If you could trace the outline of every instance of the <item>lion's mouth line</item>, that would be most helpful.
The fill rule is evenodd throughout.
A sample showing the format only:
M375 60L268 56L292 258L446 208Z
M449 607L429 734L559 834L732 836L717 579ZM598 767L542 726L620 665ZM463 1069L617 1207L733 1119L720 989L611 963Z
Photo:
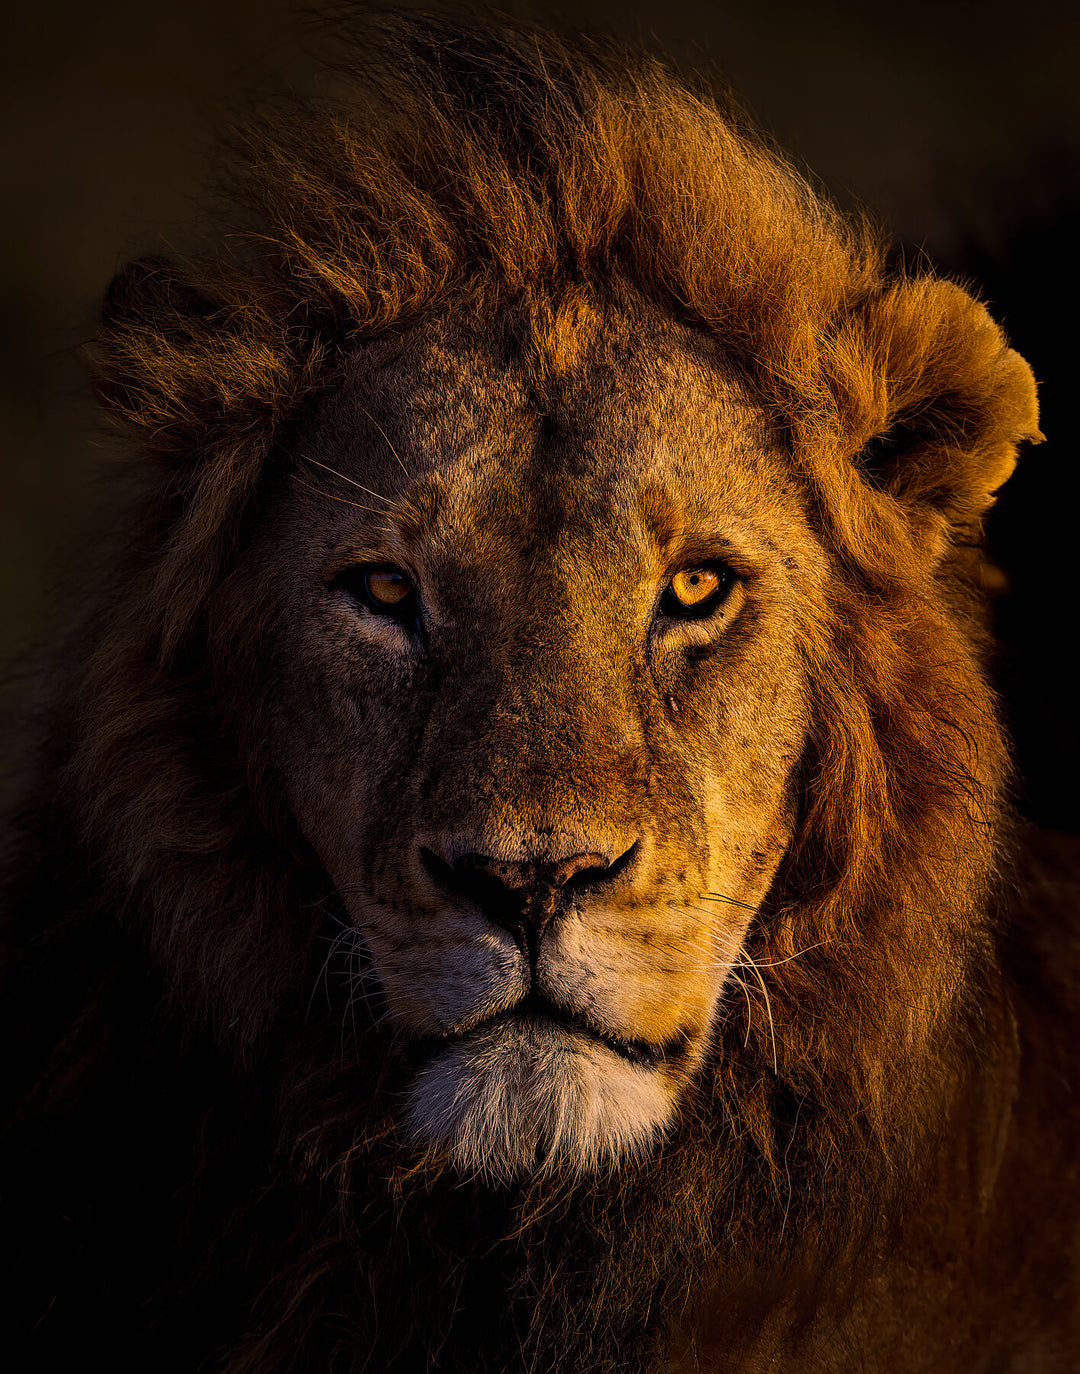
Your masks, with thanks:
M686 1050L686 1036L682 1033L662 1044L616 1036L602 1029L582 1015L559 1007L541 994L532 991L515 1004L477 1022L460 1031L452 1031L443 1036L427 1037L414 1041L409 1049L425 1058L453 1044L464 1041L479 1031L507 1021L535 1018L550 1021L604 1046L629 1063L639 1067L654 1068L680 1057Z

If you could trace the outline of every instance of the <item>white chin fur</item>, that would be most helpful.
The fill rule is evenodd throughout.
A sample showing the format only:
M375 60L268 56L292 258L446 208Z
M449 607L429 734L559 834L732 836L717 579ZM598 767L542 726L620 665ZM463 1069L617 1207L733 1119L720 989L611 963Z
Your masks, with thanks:
M673 1105L660 1072L629 1063L601 1043L541 1017L501 1020L449 1045L419 1072L407 1095L406 1121L424 1144L443 1148L460 1171L506 1182L540 1173L589 1174L646 1151L661 1133Z

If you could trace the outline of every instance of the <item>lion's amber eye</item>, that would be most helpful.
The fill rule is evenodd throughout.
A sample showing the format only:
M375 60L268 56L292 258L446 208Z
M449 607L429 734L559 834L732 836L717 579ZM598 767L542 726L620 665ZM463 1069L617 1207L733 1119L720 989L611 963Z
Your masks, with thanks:
M682 570L672 577L661 600L660 609L662 614L675 617L703 617L709 614L728 592L734 577L723 565L707 564Z
M671 587L674 596L683 606L690 607L698 605L712 596L719 587L720 579L716 571L709 568L699 568L678 573L672 578Z
M413 587L408 575L398 568L390 567L367 569L364 578L365 589L370 599L379 606L391 609L399 608L413 595Z
M414 583L407 573L397 566L385 564L361 564L346 568L333 579L333 586L345 592L352 601L378 614L391 617L403 623L415 623L420 615L419 600Z

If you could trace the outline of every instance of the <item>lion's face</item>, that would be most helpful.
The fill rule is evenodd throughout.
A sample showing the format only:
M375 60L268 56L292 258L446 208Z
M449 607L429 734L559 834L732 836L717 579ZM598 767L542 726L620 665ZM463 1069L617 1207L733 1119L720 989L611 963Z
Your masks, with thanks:
M367 350L297 443L242 576L276 583L275 609L265 628L276 755L291 805L366 942L392 1025L414 1053L406 1114L419 1139L446 1148L459 1166L509 1177L544 1166L587 1171L646 1147L664 1126L703 1053L745 935L790 840L794 805L790 782L807 730L799 625L822 559L789 467L750 400L700 335L646 315L576 307L496 334L464 323L422 329Z

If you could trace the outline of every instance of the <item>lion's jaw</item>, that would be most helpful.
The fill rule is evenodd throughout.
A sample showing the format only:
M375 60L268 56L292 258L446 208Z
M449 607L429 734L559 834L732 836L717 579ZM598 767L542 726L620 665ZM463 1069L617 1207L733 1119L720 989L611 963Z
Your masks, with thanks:
M582 345L579 376L563 375L548 405L558 424L536 414L531 362L494 356L474 337L424 337L414 350L406 397L373 411L379 382L365 362L300 449L320 465L289 494L303 521L328 532L296 555L303 612L285 617L300 633L280 659L304 668L274 704L292 807L338 889L369 954L396 1041L418 1063L404 1113L420 1146L439 1150L461 1169L508 1179L544 1169L587 1173L648 1149L671 1119L703 1057L750 922L783 858L793 824L790 781L805 736L798 622L790 568L811 568L818 553L798 505L775 472L760 492L762 468L776 467L752 407L681 345L675 325L640 346L640 371L630 339L643 326L616 318ZM586 885L558 884L555 916L532 942L448 879L463 857L551 871L581 855L594 857ZM333 572L349 557L407 567L425 596L423 636L362 610L338 590ZM724 612L707 622L655 622L657 600L674 569L722 555L742 574ZM358 485L393 503L369 520L352 498ZM318 501L330 472L347 475L349 498ZM387 442L403 460L392 472L384 456ZM726 464L699 465L703 445Z
M662 1076L644 1062L632 1063L600 1039L537 1012L493 1019L437 1053L417 1075L408 1094L407 1119L420 1138L443 1147L459 1170L509 1180L537 1171L592 1172L646 1149L667 1122L675 1100Z

